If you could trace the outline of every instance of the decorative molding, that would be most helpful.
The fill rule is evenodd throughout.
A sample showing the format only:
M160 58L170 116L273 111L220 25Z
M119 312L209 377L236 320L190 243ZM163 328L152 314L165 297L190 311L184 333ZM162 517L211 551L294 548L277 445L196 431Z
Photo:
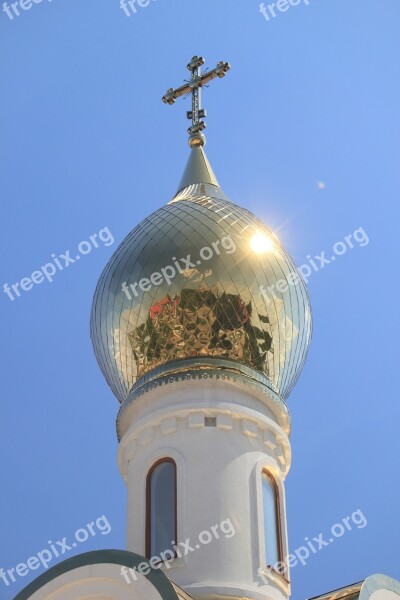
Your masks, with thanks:
M279 411L284 413L290 420L290 415L286 404L277 394L273 389L268 388L265 384L258 382L250 377L242 374L226 370L210 369L193 370L165 375L144 384L132 392L126 399L120 408L117 419L117 427L118 441L121 441L123 436L120 425L123 415L136 399L157 388L164 387L171 384L177 384L185 382L196 382L208 380L225 381L232 383L246 384L246 387L256 389L271 400Z
M253 441L258 441L260 450L275 460L284 479L290 467L291 454L289 440L278 426L270 419L266 417L251 419L245 409L228 410L224 408L216 408L208 406L196 409L184 409L181 404L179 408L174 407L170 409L175 411L175 416L165 415L150 415L134 426L126 433L120 445L119 454L119 468L125 480L128 464L142 447L163 436L169 436L179 430L185 429L195 431L205 428L205 417L216 417L216 425L215 430L223 432L237 433L245 436Z
M250 421L244 419L241 421L242 431L247 436L256 438L258 436L259 430L256 424Z
M151 442L154 437L154 432L155 434L153 427L149 427L149 428L144 429L139 433L138 440L141 445L145 445Z
M275 457L282 467L285 465L285 457L281 447L278 447L274 452Z
M188 422L189 429L190 428L201 428L205 426L204 415L204 413L196 413L189 415Z
M177 430L178 424L177 420L175 417L171 417L173 418L166 419L162 421L160 425L161 431L164 435L167 435L173 433Z
M217 428L220 429L227 430L231 430L233 426L233 420L231 415L222 413L221 414L217 414Z
M263 438L265 446L266 446L272 451L274 451L277 447L277 443L276 436L271 432L267 430L268 431L264 431L264 435Z

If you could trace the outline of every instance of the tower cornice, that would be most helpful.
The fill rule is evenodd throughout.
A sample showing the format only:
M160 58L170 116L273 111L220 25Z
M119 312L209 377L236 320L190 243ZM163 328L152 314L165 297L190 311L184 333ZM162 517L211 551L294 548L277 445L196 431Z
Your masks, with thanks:
M119 411L116 424L118 440L121 441L131 425L132 421L136 417L136 413L141 411L141 406L147 404L156 410L157 398L162 397L165 403L171 394L185 394L189 397L198 396L201 401L206 400L217 390L224 390L228 395L239 389L245 392L246 397L253 398L257 405L259 412L269 414L288 437L290 433L290 415L286 403L269 387L263 381L258 381L242 372L224 369L217 369L210 366L201 369L187 368L181 372L174 371L146 381L134 389L122 405Z

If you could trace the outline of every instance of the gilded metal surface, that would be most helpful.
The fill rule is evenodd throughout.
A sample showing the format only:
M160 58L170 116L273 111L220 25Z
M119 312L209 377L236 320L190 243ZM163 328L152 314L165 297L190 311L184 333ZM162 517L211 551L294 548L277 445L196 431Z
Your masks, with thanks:
M295 285L287 285L285 291L279 291L275 284L296 272L295 265L272 232L251 213L229 201L218 187L199 184L187 187L167 205L157 210L131 231L113 255L99 280L93 303L91 322L91 333L97 360L113 392L122 403L139 377L170 361L201 357L206 358L211 362L225 358L248 366L265 376L274 390L283 398L287 397L298 377L305 359L311 335L311 320L308 296L302 280ZM269 251L257 254L250 243L256 233L273 240L273 246ZM168 281L153 276L167 266L175 266L176 275ZM260 291L260 285L274 287L265 298ZM143 284L145 291L134 285L152 278L155 284ZM124 281L128 287L130 298L121 290Z
M183 288L179 296L167 296L151 306L149 316L145 322L128 333L128 336L137 365L137 373L139 377L158 366L175 359L197 356L209 356L228 357L254 367L262 372L267 353L271 350L272 340L270 333L252 325L251 320L252 304L245 305L239 294L219 293L219 287L209 290ZM259 315L267 325L270 321L266 315Z

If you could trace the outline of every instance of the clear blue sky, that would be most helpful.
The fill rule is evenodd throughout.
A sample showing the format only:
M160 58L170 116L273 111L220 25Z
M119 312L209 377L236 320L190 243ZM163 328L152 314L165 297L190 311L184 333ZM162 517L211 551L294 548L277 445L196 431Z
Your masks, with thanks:
M256 0L157 0L128 18L115 0L44 0L12 19L0 11L0 170L2 209L0 304L2 318L0 436L0 568L14 567L47 546L47 540L60 540L104 513L113 527L109 536L98 535L69 554L107 547L125 547L125 486L116 467L117 444L114 425L118 406L96 365L89 336L90 305L96 281L116 246L139 221L172 197L187 159L185 102L164 106L160 96L186 78L186 63L195 54L204 54L211 69L221 59L231 62L232 72L206 90L208 156L227 195L272 226L299 265L324 249L329 257L335 243L362 226L371 242L354 248L312 276L309 285L314 315L314 336L306 367L291 397L293 465L286 483L290 545L294 549L360 508L368 519L368 527L349 532L292 572L294 599L300 600L381 572L400 579L399 544L399 403L395 377L398 373L398 265L395 259L399 217L399 0L310 0L266 22ZM98 248L13 301L2 291L3 285L16 283L68 249L74 257L78 243L107 226L116 243ZM43 569L39 569L6 589L0 579L0 598L9 600Z

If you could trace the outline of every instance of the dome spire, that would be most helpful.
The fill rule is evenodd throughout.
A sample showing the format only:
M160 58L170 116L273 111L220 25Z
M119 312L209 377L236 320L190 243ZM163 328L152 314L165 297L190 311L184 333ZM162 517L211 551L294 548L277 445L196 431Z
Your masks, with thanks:
M177 194L186 187L198 183L210 184L219 187L219 184L202 146L198 147L193 147L190 153L189 158L178 188Z
M170 88L162 98L163 102L172 105L176 99L182 96L187 96L190 92L192 95L192 110L187 112L187 118L192 121L192 125L188 128L189 138L189 145L191 148L202 147L205 145L206 139L202 131L206 128L206 124L202 119L206 117L206 111L201 106L201 88L217 77L222 78L229 71L230 67L229 63L221 61L217 64L216 68L210 71L201 72L201 67L205 62L203 57L194 56L187 66L188 70L191 71L191 80L185 80L185 84L176 89Z

